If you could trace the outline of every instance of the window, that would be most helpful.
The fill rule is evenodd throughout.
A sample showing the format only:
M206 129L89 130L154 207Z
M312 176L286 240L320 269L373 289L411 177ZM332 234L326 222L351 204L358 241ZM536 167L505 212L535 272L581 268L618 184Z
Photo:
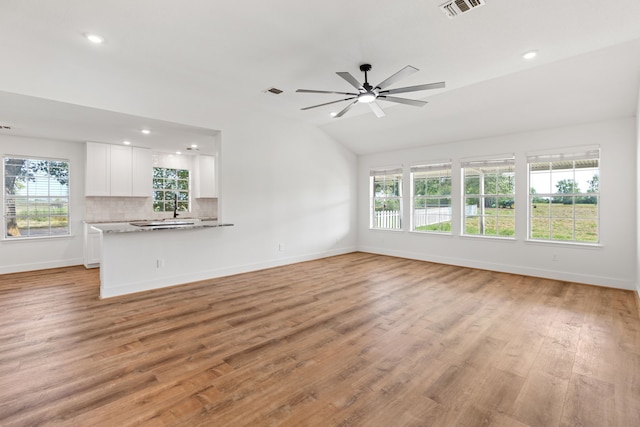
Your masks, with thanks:
M5 186L4 199L5 225L5 239L51 236L69 235L69 162L65 160L57 160L14 157L4 157L3 174Z
M412 209L412 222L411 229L415 231L451 233L451 163L432 164L411 167Z
M402 203L402 168L397 169L385 170L375 170L370 172L371 204L371 216L370 227L376 229L391 229L400 230L402 213L401 211Z
M511 237L515 235L515 211L514 206L515 184L514 173L515 163L513 158L492 160L461 162L464 178L464 235L497 236Z
M572 153L528 156L529 180L529 238L535 240L599 243L599 148Z
M189 212L189 170L153 167L153 208L154 212L173 212L175 208L178 211L185 212Z

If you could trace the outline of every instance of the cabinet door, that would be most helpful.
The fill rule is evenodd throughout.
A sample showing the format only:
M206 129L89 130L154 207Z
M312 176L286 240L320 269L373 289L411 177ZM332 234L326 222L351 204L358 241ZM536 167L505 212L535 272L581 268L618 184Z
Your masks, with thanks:
M90 225L85 223L84 238L84 264L86 268L91 268L98 267L100 263L101 259L101 248L100 233L90 228Z
M110 196L131 196L132 192L132 152L131 147L111 145L111 166L110 171L111 175L110 180L111 192Z
M152 180L153 176L152 171L152 165L151 150L146 148L132 147L132 196L137 197L152 197Z
M86 142L86 147L85 196L110 196L110 145L106 144Z
M201 155L198 158L198 172L199 170L198 185L199 190L197 196L198 198L213 198L217 197L215 169L215 156Z

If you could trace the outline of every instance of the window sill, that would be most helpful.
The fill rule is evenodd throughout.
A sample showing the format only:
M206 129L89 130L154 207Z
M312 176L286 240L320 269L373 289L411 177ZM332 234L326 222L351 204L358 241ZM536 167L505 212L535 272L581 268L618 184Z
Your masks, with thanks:
M75 237L75 235L69 234L70 235L48 236L35 236L13 237L9 238L5 237L0 240L0 242L4 243L11 242L22 242L50 240L58 240L71 239Z
M395 229L377 228L369 228L370 231L375 231L392 232L402 232L405 230L401 229Z
M475 235L469 235L461 234L460 236L461 238L470 239L494 240L499 241L511 242L515 242L518 240L514 237L498 236Z
M426 231L410 230L409 233L410 233L418 235L426 235L445 236L453 236L452 232L442 232L430 231Z
M604 247L601 243L574 242L572 241L556 241L538 240L529 239L525 240L526 244L546 246L557 246L574 247L578 247L588 249L600 249Z

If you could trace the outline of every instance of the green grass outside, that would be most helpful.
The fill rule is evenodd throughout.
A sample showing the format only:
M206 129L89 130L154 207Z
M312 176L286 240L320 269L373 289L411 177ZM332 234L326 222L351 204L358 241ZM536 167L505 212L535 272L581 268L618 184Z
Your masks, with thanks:
M63 228L68 228L68 207L64 205L60 207L52 206L50 207L46 204L32 204L30 212L25 208L16 210L16 222L19 230L34 229Z
M536 207L532 209L531 233L531 239L539 239L565 241L598 242L598 206L591 204L576 205L548 204L535 204ZM491 208L485 208L485 234L480 234L480 217L473 217L467 218L465 226L465 234L470 235L503 236L515 236L515 209ZM451 221L416 228L417 231L451 232Z

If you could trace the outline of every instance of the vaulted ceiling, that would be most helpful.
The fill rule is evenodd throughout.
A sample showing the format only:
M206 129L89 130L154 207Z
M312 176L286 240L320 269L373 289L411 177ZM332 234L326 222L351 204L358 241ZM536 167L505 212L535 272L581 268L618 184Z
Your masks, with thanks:
M222 100L232 108L262 111L316 125L358 154L367 153L635 115L640 78L640 3L636 0L485 0L485 5L450 20L438 7L445 0L324 0L281 0L236 2L212 0L171 1L167 0L65 0L44 2L37 0L3 0L0 4L0 46L2 54L0 84L0 124L14 122L16 131L25 135L46 133L47 104L31 99L22 103L13 98L17 94L108 110L113 109L112 93L127 93L132 101L132 110L118 113L134 113L140 98L151 92ZM398 83L395 88L445 80L447 88L402 95L430 102L422 108L379 102L387 116L378 119L365 105L356 105L341 119L329 116L347 103L300 111L303 107L339 99L339 95L295 93L297 88L342 91L354 89L334 73L345 70L362 81L359 64L372 63L369 80L375 84L409 64L421 70ZM92 46L82 37L85 32L100 33L106 40L102 45ZM528 50L538 50L537 58L527 61L521 55ZM279 96L264 92L273 86L283 91ZM113 116L112 130L118 130L117 118Z

